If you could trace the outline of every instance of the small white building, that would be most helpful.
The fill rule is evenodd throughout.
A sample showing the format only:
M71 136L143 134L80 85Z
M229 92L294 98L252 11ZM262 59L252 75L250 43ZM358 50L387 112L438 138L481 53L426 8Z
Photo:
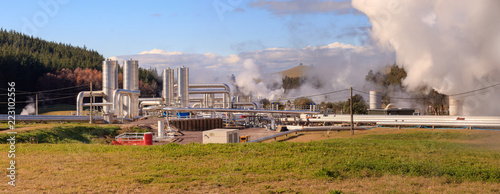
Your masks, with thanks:
M215 129L211 130L205 131L203 133L203 144L212 143L239 143L239 130L237 129Z

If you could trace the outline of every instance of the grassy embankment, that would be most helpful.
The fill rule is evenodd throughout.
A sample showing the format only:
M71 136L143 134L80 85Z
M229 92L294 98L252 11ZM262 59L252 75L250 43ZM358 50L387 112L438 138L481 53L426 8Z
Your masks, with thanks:
M60 142L56 144L17 144L18 184L14 189L6 184L0 187L0 191L55 192L87 192L91 191L104 192L183 192L187 191L212 192L305 192L367 192L371 191L394 192L500 192L500 153L497 149L469 143L486 138L498 132L487 131L397 130L393 133L378 134L376 129L352 138L333 139L304 143L278 142L269 143L212 145L193 144L183 145L172 144L160 146L118 146L89 143L88 138L64 138L49 142ZM103 128L95 131L79 128L79 133L97 136L108 129ZM63 129L56 129L59 135L71 133ZM6 144L0 146L0 150L9 150ZM0 164L8 164L5 156ZM350 132L340 132L340 136Z

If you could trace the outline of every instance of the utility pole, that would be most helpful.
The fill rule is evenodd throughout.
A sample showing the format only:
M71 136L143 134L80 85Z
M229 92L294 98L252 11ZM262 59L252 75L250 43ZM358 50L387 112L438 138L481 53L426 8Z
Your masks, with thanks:
M92 114L92 103L93 99L92 90L92 82L90 82L90 119L89 123L91 124L93 123Z
M36 94L36 108L35 106L36 110L36 115L38 115L38 94Z
M351 121L351 127L350 132L351 130L351 135L354 135L354 129L353 114L353 90L351 86L350 91L350 105Z

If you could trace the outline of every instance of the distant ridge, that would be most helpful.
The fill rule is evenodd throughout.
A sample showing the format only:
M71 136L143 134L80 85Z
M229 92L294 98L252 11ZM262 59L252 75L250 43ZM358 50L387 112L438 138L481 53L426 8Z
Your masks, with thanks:
M303 65L299 65L299 66L294 67L290 69L280 72L278 72L282 74L282 78L288 77L291 78L304 77L308 69L308 66Z

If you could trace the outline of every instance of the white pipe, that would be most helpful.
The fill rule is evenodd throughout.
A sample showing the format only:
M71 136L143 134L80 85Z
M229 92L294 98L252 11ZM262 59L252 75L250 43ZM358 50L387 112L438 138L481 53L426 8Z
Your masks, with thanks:
M162 98L139 98L138 100L139 102L146 101L162 101Z
M228 90L222 89L224 90L216 89L206 89L204 90L189 90L189 94L191 95L192 94L223 94L224 96L224 98L228 98L230 95L230 91ZM229 105L226 106L226 103L222 106L225 107L229 107ZM226 101L224 102L229 102L230 101Z
M233 103L234 105L239 106L241 105L246 106L252 106L255 108L253 109L258 109L258 105L254 102L240 102L236 103Z
M197 108L195 107L201 108L201 105L203 104L199 103L194 103L192 106L192 108Z
M82 107L84 97L90 97L90 91L83 91L79 93L77 97L77 111L76 111L78 116L82 115L81 114L82 109L83 111L83 105ZM98 96L100 97L105 96L104 92L102 91L92 91L92 95L94 96Z
M92 106L113 106L113 103L93 103L92 102ZM84 107L89 106L91 105L90 103L82 103L83 108Z
M116 89L113 93L113 110L115 110L115 115L121 115L121 111L122 113L120 106L122 105L121 100L121 96L123 95L127 95L130 99L133 95L137 95L140 94L140 91L136 90L132 90ZM131 110L130 110L132 106L135 106L131 103L130 103L128 107L129 109L129 115ZM133 101L131 100L128 101L131 102Z
M228 91L228 93L226 94L224 94L223 99L224 104L223 105L224 108L229 108L230 106L229 102L230 102L231 91L229 86L226 84L189 84L189 89L194 88L192 89L199 88L206 88L204 89L213 88L222 88ZM174 84L174 89L174 93L176 93L175 91L177 91L177 84ZM190 91L189 94L192 94Z
M163 103L160 101L143 101L140 103L140 107L143 107L147 105L159 105Z

